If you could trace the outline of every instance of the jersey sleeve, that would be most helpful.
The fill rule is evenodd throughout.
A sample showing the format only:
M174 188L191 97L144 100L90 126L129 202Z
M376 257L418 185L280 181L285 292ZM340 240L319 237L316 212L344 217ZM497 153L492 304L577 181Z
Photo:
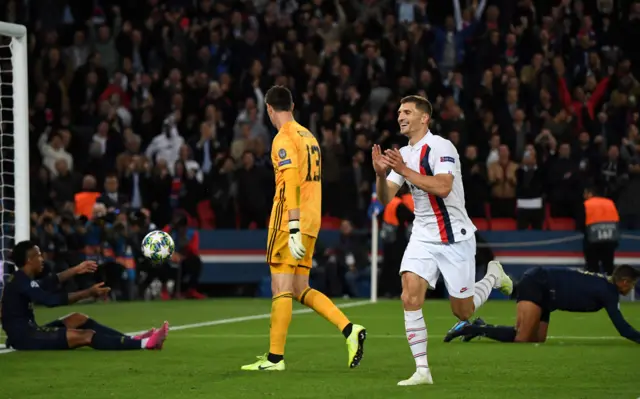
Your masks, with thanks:
M298 168L298 158L297 149L289 136L285 132L281 132L275 138L272 145L271 155L273 166L274 164L279 172L290 168Z
M387 180L392 182L398 185L398 186L402 186L405 182L405 178L394 171L392 170L388 176L387 175Z
M631 326L624 318L620 310L619 302L617 296L614 300L611 296L607 301L605 308L607 312L609 317L617 330L621 336L637 343L640 343L640 333Z
M459 162L459 157L456 148L449 140L442 142L442 145L438 145L433 151L434 159L433 161L434 165L433 169L434 175L443 174L450 174L455 176L457 167L456 163Z
M68 295L65 293L49 293L41 288L38 282L34 280L21 282L21 291L30 298L31 301L48 307L55 307L68 304Z
M47 276L37 281L39 285L43 290L48 291L56 289L59 283L58 275L54 273Z

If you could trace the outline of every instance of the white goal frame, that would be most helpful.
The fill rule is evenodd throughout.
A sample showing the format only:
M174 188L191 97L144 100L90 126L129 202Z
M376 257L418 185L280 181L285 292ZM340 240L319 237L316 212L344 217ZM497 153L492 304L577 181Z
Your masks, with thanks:
M5 36L11 38L11 65L12 72L13 122L11 129L13 136L13 147L14 153L13 157L14 189L14 230L13 234L14 242L30 239L30 203L29 162L29 109L28 86L28 41L27 30L25 26L0 21L0 36ZM5 259L2 259L0 271L0 296L6 264ZM0 354L10 351L10 349L4 349L4 342L0 342ZM0 337L4 333L0 327ZM7 242L3 239L3 245ZM2 88L0 85L0 96Z
M11 50L11 55L13 82L13 141L14 155L13 159L14 165L14 210L15 214L14 221L15 225L14 238L16 242L30 239L30 198L29 175L29 110L28 87L28 39L26 27L22 25L0 22L0 36L12 37Z

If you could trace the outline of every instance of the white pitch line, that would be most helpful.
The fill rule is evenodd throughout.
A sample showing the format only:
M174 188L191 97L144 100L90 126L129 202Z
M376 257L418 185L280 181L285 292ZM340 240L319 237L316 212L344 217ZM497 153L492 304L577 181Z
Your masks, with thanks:
M269 313L255 315L245 316L215 320L206 322L194 323L169 327L171 331L177 331L198 328L220 325L236 323L270 318L271 314ZM349 308L371 304L374 302L368 301L357 301L337 305L340 308ZM295 314L303 314L312 313L313 309L304 309L296 310L291 313ZM14 349L0 349L0 355L14 352ZM127 335L137 335L146 332L147 330L124 333Z
M253 338L258 339L262 339L270 336L267 334L214 334L181 334L173 335L172 338L198 338L245 339L249 339ZM619 336L548 336L547 339L556 340L606 340L623 339ZM299 339L317 339L338 338L345 339L339 334L288 334L286 338ZM406 335L367 334L367 338L378 339L406 339ZM434 338L444 338L446 335L429 334L429 337Z

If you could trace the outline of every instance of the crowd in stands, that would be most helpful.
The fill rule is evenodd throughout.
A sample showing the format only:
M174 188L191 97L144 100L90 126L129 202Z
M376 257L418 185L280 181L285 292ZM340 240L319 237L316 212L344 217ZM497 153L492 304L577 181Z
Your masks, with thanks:
M638 104L640 65L640 3L635 0L438 0L125 0L7 0L0 11L0 20L25 24L28 29L30 121L31 207L34 214L34 234L46 234L49 219L62 229L64 216L95 218L94 203L99 200L109 212L146 211L155 225L166 226L178 209L185 212L191 226L206 228L264 228L269 214L274 185L269 145L275 133L265 114L264 93L273 84L289 86L294 95L297 120L316 134L323 150L323 214L352 221L356 227L366 226L373 180L370 152L373 142L387 148L407 143L398 133L396 110L401 97L412 93L427 96L434 106L430 130L453 141L460 155L469 214L477 220L506 218L522 229L547 227L546 216L575 218L585 184L596 184L603 194L616 200L624 228L640 228L640 149Z

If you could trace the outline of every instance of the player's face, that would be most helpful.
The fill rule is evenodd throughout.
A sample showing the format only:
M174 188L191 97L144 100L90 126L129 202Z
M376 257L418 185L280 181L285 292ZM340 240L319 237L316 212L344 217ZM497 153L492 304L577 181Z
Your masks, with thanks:
M42 272L44 260L41 252L38 246L36 246L30 251L28 259L28 263L33 266L34 270L39 273Z
M637 280L624 279L617 284L617 285L619 293L625 296L629 294L633 288L637 285Z
M398 112L398 122L400 126L400 133L406 136L410 136L426 130L426 126L428 122L428 115L420 111L416 108L416 104L412 103L405 103L400 105Z

